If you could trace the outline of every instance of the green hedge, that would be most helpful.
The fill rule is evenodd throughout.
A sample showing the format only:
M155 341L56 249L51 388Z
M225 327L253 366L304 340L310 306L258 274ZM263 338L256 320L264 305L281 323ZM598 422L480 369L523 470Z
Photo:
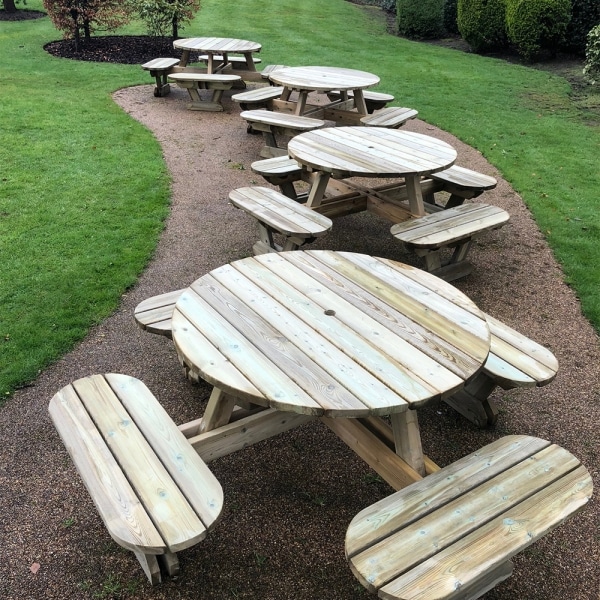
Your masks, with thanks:
M506 47L507 43L505 19L506 9L505 0L458 0L457 13L457 23L459 32L475 53L484 53L502 49Z
M507 0L506 17L507 32L509 40L515 47L520 55L527 60L532 61L541 57L545 51L554 56L557 48L564 38L567 27L571 17L571 0Z
M587 35L595 26L600 25L600 0L572 0L572 12L571 19L567 28L564 41L561 47L563 50L584 56L587 43Z
M413 0L397 0L396 9L396 16L398 31L399 35L409 38L416 39L433 39L443 37L444 33L444 0L420 0L416 2Z

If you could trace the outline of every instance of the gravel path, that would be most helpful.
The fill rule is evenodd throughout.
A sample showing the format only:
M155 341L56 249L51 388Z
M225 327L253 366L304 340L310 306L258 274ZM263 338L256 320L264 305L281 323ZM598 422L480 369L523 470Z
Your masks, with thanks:
M205 541L181 554L182 575L150 589L132 553L121 550L108 536L47 415L47 402L58 389L78 377L99 372L123 372L143 379L178 423L199 416L210 391L207 385L191 385L183 376L171 341L139 331L132 317L134 307L144 298L184 286L214 267L249 254L257 233L248 216L227 204L230 189L261 182L248 165L257 158L262 138L248 135L238 109L226 93L224 113L187 112L185 91L176 89L166 98L153 98L151 85L116 92L114 101L153 132L161 144L173 181L172 211L154 258L135 287L124 294L119 311L93 330L77 348L12 397L0 413L0 504L3 559L0 565L0 597L7 600L96 598L306 600L369 598L345 563L343 539L348 523L359 510L392 491L321 424L312 424L210 464L224 488L226 504L222 521ZM498 177L499 187L485 195L486 201L505 208L511 215L511 224L482 238L472 251L474 273L456 284L486 311L550 348L557 355L561 369L555 381L544 388L495 393L501 412L496 428L478 431L444 404L422 410L420 420L425 451L442 466L505 434L524 433L552 440L579 456L599 484L600 360L598 337L581 314L579 304L521 199L479 153L432 126L415 119L405 128L442 137L458 148L458 164ZM600 504L596 496L581 514L516 558L514 575L484 597L491 600L600 600ZM369 253L418 264L392 240L388 224L364 214L339 219L333 232L312 246Z

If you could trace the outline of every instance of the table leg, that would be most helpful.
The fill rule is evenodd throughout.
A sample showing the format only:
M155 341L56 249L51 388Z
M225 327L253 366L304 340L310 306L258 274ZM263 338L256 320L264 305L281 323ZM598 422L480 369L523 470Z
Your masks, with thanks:
M391 415L391 420L396 453L416 471L424 477L426 473L417 414L416 410L407 410L401 413L396 413Z
M178 66L181 67L185 67L189 61L190 54L190 50L189 49L185 49L182 51L182 55Z
M359 113L363 115L367 115L368 113L367 107L365 102L363 93L362 89L354 89L353 92L354 103L356 108Z
M227 424L230 420L233 409L236 403L235 398L216 387L214 387L210 397L199 428L199 433L207 432Z
M243 53L246 63L246 67L248 71L256 71L256 67L251 52L246 52L248 53Z
M410 210L412 215L416 217L424 216L426 214L424 206L423 192L422 191L420 182L421 178L419 175L406 175L405 179Z
M320 206L326 190L330 177L329 173L319 171L315 173L307 199L306 206L313 208Z
M299 94L294 115L295 114L299 116L303 115L306 107L307 102L308 92L301 90Z

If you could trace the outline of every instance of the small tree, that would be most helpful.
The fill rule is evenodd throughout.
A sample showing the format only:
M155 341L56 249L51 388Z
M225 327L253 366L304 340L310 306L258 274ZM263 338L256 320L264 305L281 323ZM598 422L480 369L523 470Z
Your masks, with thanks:
M140 18L145 22L149 34L157 36L167 36L170 32L174 39L178 38L180 29L192 20L200 8L200 0L134 0L135 9L138 13Z
M62 32L65 39L74 39L77 51L81 48L82 35L84 40L90 39L92 33L99 30L111 31L127 23L131 15L131 5L128 1L116 0L44 0L44 6L55 27Z

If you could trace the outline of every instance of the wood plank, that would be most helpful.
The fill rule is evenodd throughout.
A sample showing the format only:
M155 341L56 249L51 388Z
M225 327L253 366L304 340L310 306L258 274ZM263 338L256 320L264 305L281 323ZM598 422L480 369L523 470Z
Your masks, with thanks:
M351 557L435 510L445 505L463 492L473 489L550 445L547 441L527 436L512 435L504 437L462 458L437 472L427 476L423 482L381 500L359 512L349 526L346 537L346 553Z
M492 478L470 491L463 490L450 502L380 541L352 558L353 567L369 583L371 591L375 591L402 573L411 569L459 541L467 535L484 527L487 522L500 516L510 514L521 502L526 502L531 495L540 493L578 467L579 461L567 451L555 446L550 446ZM504 563L511 556L502 556L498 564Z
M505 512L415 568L380 589L379 596L384 599L416 599L425 590L434 596L449 598L460 585L481 577L527 547L584 507L592 493L592 480L584 467L581 466Z
M259 334L263 339L270 326L276 330L277 346L274 354L270 345L257 341L261 351L285 369L287 377L300 386L323 407L325 414L332 410L341 416L361 416L373 411L387 414L390 406L399 403L398 395L354 360L353 356L339 349L336 344L348 343L355 349L362 347L365 353L372 354L370 347L359 337L352 336L351 330L338 331L338 319L332 319L286 282L287 272L283 270L275 274L265 268L257 261L244 261L233 265L234 269L221 269L213 273L220 284L231 291L235 289L235 297L245 303L244 314L249 310L260 319ZM284 265L285 261L277 261L278 267Z
M313 419L311 415L298 414L290 412L284 412L274 409L267 409L231 422L218 428L190 437L188 441L203 460L209 462L245 448L302 425Z
M187 500L201 519L207 530L211 528L219 518L223 507L223 492L220 484L214 475L193 449L185 437L173 422L166 411L144 384L136 378L123 375L107 374L106 379L154 451L159 457L172 478L184 492Z
M294 410L307 414L319 415L324 409L299 387L292 382L282 368L280 357L273 361L268 357L281 351L280 334L265 323L260 324L258 336L251 323L247 323L248 331L246 335L237 330L239 323L234 308L230 314L223 314L229 301L223 302L218 285L211 285L210 278L206 277L193 284L192 288L182 295L174 315L175 326L178 311L182 311L189 329L191 324L199 323L194 330L197 335L191 338L190 331L185 331L190 340L189 352L194 358L190 363L198 362L199 357L204 356L208 347L219 348L220 359L216 362L209 355L204 363L196 365L201 369L204 379L235 396L239 396L262 405L271 404L285 410ZM197 344L197 339L205 338L210 346ZM266 347L273 344L273 350L265 356ZM255 342L265 340L258 351ZM211 302L211 294L216 296ZM202 337L197 337L202 329Z
M422 476L413 469L400 457L394 452L388 448L386 444L370 431L356 419L339 419L322 417L322 422L328 427L393 488L397 490L404 488L422 479Z
M53 422L87 489L111 537L120 545L131 550L138 550L147 554L159 554L166 551L167 545L148 516L146 511L84 407L72 386L66 386L53 397L49 405L49 412Z
M105 441L121 467L126 472L132 486L146 509L153 519L156 527L165 541L170 551L175 552L195 544L206 536L207 530L148 443L107 382L102 376L96 376L78 380L72 384L83 404L98 428L102 433Z

